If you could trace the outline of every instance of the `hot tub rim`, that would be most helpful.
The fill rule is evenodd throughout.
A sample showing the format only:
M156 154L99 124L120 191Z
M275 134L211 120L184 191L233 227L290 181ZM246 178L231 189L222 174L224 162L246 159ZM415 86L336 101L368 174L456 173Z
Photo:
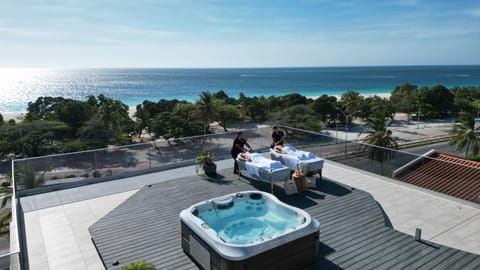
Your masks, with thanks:
M237 192L197 203L181 211L180 216L183 223L204 241L219 254L228 260L239 261L261 253L268 250L287 243L297 239L319 231L320 226L319 222L304 210L287 204L281 201L272 194L256 190L254 191L247 191ZM242 244L244 245L226 243L218 236L216 231L210 227L206 228L201 226L205 222L191 212L198 206L209 203L213 200L224 198L230 196L235 196L240 193L244 194L247 193L260 193L282 206L297 212L303 216L307 217L307 221L299 227L291 231L290 230L285 233L271 239L251 244Z

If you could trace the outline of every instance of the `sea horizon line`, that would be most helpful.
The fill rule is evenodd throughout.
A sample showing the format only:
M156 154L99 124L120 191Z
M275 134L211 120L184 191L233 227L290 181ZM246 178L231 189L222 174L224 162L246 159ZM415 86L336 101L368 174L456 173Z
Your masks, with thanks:
M177 70L186 69L306 69L313 68L311 69L320 68L372 68L379 67L377 68L394 67L442 67L479 66L480 68L480 63L476 64L419 64L377 65L336 65L314 66L242 66L209 67L0 67L0 71L2 70L15 69L19 69L60 70L71 70L94 69L167 69L172 70L179 69Z

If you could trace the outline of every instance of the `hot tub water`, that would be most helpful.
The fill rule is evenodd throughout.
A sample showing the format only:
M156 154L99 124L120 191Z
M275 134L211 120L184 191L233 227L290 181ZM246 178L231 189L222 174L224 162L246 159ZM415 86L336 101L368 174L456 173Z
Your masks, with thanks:
M205 224L216 232L218 237L228 244L244 245L264 241L280 235L284 234L290 230L293 230L302 223L302 218L294 211L266 203L264 198L239 197L241 198L229 199L213 202L214 207L197 212L197 216L206 223Z

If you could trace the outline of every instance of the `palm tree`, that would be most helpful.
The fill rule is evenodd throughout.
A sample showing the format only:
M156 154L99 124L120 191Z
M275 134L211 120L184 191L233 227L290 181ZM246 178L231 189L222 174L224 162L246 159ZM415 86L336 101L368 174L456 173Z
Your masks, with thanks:
M388 150L389 148L393 149L397 149L398 145L396 141L392 138L392 131L388 129L388 128L392 122L391 118L386 116L386 113L382 112L377 112L373 117L369 118L367 125L369 131L363 132L368 135L362 140L366 145L364 149L368 152L368 158L371 160L379 161L381 166L381 172L383 175L383 161L394 158L395 154L395 151Z
M143 130L147 129L148 132L150 133L149 129L148 131L149 123L150 119L151 121L151 116L149 111L141 104L140 104L136 106L136 112L135 110L134 116L136 119L138 130L137 129L138 137L140 138L142 134Z
M213 119L215 114L214 105L214 98L210 92L203 92L200 94L200 98L197 104L198 104L200 112L202 119L202 123L204 127L204 135L206 135L206 130L209 123L209 121Z
M452 136L448 143L451 145L456 145L455 151L460 152L465 148L465 157L467 158L469 154L476 156L480 153L480 139L475 133L475 120L472 114L466 113L462 113L448 134L452 135Z

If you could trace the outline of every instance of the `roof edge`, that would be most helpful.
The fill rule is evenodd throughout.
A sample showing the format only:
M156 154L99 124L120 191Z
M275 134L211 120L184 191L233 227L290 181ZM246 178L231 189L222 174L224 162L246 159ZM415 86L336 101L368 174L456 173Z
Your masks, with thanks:
M367 171L344 164L329 160L324 161L326 162L335 164L337 166L350 169L365 175L368 175L378 180L383 181L397 185L406 188L410 189L414 191L423 193L427 195L450 201L450 202L477 209L480 209L480 204L446 194L419 186L401 181L393 178L388 177L371 172ZM369 193L372 193L369 191L361 188L357 188Z
M409 162L404 165L393 171L392 176L393 177L395 177L404 171L408 168L423 160L424 157L429 157L438 152L434 149L432 149L422 155Z

